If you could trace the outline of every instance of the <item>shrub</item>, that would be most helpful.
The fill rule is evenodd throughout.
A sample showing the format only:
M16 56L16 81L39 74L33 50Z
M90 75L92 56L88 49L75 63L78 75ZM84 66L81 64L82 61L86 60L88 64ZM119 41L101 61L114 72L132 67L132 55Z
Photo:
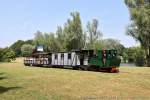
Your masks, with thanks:
M6 49L0 49L0 61L3 62L12 62L10 61L15 60L15 52L12 50L8 48L4 48Z
M29 44L24 44L21 48L22 56L27 56L31 55L33 50L33 46Z
M145 54L143 50L138 50L136 53L135 60L135 64L138 66L144 66L145 64Z

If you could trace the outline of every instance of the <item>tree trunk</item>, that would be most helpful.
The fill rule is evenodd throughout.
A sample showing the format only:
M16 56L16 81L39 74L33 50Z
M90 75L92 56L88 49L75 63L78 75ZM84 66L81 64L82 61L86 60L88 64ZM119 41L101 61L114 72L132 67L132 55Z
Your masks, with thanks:
M147 57L147 66L150 67L150 57Z
M147 67L150 67L150 47L147 51L146 58L147 63Z

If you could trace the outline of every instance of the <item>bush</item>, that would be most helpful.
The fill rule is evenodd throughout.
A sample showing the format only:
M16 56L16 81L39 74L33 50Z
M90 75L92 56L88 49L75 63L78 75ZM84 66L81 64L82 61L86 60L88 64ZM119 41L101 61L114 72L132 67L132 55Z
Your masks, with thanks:
M145 54L143 50L138 50L136 53L135 60L135 64L138 66L144 66L145 64Z
M31 55L34 47L32 45L28 44L24 44L21 48L22 55L23 57Z
M10 61L15 60L15 52L12 50L8 48L4 48L6 49L0 49L0 61L3 62L12 62Z

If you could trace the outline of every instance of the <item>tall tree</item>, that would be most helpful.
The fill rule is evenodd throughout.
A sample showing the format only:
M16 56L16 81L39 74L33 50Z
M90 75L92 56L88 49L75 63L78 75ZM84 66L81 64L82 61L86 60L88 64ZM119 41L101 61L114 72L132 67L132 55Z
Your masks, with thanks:
M150 0L125 0L125 2L129 9L131 17L131 23L128 28L127 33L127 34L131 36L135 39L140 42L141 46L145 49L147 64L147 66L150 66Z
M83 33L81 20L80 15L81 14L77 12L73 12L69 15L71 15L72 19L68 19L67 23L65 23L64 31L66 35L66 44L67 42L66 46L67 50L79 49L83 48Z
M59 46L60 50L61 51L65 51L66 50L65 46L66 48L66 41L65 43L66 38L64 32L63 33L63 28L60 26L57 27L56 36L56 40Z
M49 40L48 38L49 43L48 47L50 51L55 52L59 52L60 50L60 48L57 40L54 34L55 33L50 33L49 36Z
M44 45L45 43L44 36L42 32L38 31L35 33L34 42L34 44L37 45Z
M87 30L89 41L89 48L91 49L95 49L96 47L95 48L95 44L100 38L101 36L102 38L102 33L98 30L99 24L98 20L97 19L93 19L92 21L87 23Z
M35 34L35 36L34 41L35 45L43 45L44 46L44 50L48 52L51 52L58 51L56 52L60 51L59 44L58 46L58 41L57 41L55 36L54 33L50 32L52 33L44 33L37 31Z

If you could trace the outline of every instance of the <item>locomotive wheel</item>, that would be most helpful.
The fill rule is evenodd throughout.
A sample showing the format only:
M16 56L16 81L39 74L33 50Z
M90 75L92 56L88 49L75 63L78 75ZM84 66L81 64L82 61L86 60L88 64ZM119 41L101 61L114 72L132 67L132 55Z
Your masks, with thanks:
M64 66L60 66L60 68L64 68Z
M73 66L73 70L75 70L80 69L76 66Z
M88 70L88 66L80 66L80 69L83 70L87 71Z
M119 68L118 70L115 66L115 68L111 68L110 73L118 73L119 72Z
M85 71L88 71L88 67L86 65L84 68Z
M84 69L80 66L79 68L78 66L78 70L82 70Z

